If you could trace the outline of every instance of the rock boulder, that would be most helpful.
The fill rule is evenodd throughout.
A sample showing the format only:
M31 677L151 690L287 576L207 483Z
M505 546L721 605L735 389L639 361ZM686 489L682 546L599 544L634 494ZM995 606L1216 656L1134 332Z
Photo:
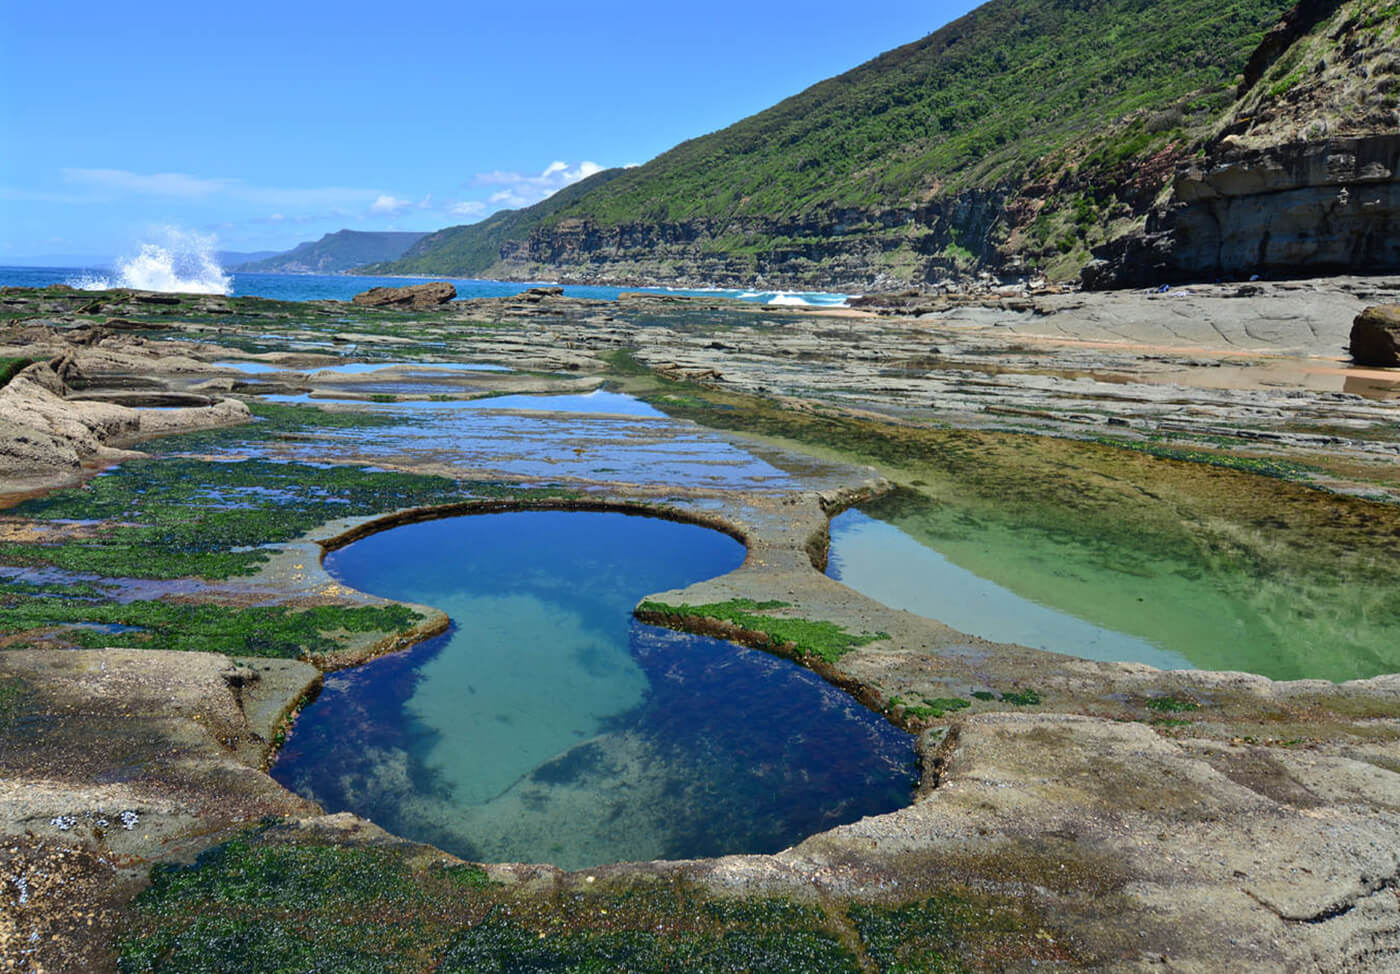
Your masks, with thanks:
M354 296L353 303L363 307L381 307L418 310L432 309L453 300L456 296L455 286L446 282L432 282L423 284L400 287L375 287Z
M1377 366L1400 366L1400 305L1384 305L1366 308L1354 320L1350 336L1350 348L1353 359L1357 364Z

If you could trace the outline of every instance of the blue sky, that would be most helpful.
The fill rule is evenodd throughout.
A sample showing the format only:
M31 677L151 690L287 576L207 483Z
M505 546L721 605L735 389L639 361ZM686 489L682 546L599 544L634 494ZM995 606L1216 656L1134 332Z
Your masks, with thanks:
M215 236L223 250L281 250L339 228L428 230L477 220L497 209L525 205L596 169L644 162L685 139L716 130L895 46L915 40L972 8L970 0L843 2L573 3L298 2L233 4L0 2L0 36L7 37L0 78L0 258L48 254L129 255L166 225Z

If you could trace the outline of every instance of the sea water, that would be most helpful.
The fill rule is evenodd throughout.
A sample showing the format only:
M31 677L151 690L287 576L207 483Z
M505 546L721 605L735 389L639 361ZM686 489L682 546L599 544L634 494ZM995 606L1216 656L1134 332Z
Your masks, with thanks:
M526 512L455 518L393 528L327 556L327 570L347 584L380 595L436 605L454 620L448 635L327 678L321 696L304 710L272 774L330 811L353 810L398 833L477 861L547 861L570 869L616 861L775 852L815 832L907 804L917 775L912 739L811 673L787 661L725 642L639 624L630 614L639 597L733 570L745 556L741 544L707 528L615 513Z
M396 287L443 280L453 283L459 299L511 297L536 284L450 277L390 277L345 275L235 273L197 261L182 269L177 255L147 248L135 258L114 268L36 267L0 267L0 286L43 287L60 284L89 289L124 287L146 290L255 296L286 301L336 300L349 301L357 294L376 286ZM760 304L826 307L842 307L848 295L830 292L758 291L731 289L685 289L562 285L566 296L600 300L614 300L622 293L640 292L737 299Z
M1387 595L1393 571L1383 551L1351 553L1351 562L1330 562L1323 578L1310 564L1258 566L1252 560L1214 557L1207 548L1192 558L1184 549L1126 548L1097 534L1037 530L960 511L955 500L935 502L904 490L838 515L832 522L828 574L887 605L938 620L970 634L1096 660L1142 662L1158 667L1250 672L1280 680L1310 679L1351 680L1400 671L1400 615Z

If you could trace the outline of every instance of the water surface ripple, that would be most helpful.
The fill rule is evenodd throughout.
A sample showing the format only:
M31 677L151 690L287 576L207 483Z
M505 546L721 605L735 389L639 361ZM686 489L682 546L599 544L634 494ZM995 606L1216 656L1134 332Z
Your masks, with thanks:
M406 651L327 677L321 697L306 709L273 772L280 781L333 811L352 810L394 831L477 861L546 861L573 869L614 861L775 852L815 832L907 804L917 774L913 740L819 678L790 662L717 640L637 624L630 611L640 597L729 571L743 561L744 547L721 533L697 526L613 513L529 512L462 517L393 528L327 556L327 568L345 583L375 594L436 605L455 620L450 633Z

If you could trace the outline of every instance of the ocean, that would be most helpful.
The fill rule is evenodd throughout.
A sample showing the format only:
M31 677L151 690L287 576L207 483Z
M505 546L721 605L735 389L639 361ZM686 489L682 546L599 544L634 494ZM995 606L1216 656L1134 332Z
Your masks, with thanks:
M194 267L176 267L158 258L122 262L119 270L103 268L0 266L0 285L34 287L64 284L87 289L126 287L149 290L257 296L286 301L335 300L348 301L356 294L375 286L401 286L435 280L448 280L455 286L459 299L512 296L536 284L453 278L408 278L343 275L300 275L227 273L212 263ZM682 289L564 285L566 296L614 301L620 293L642 291L656 293L724 297L771 305L840 307L848 295L826 292L809 292L708 289Z

